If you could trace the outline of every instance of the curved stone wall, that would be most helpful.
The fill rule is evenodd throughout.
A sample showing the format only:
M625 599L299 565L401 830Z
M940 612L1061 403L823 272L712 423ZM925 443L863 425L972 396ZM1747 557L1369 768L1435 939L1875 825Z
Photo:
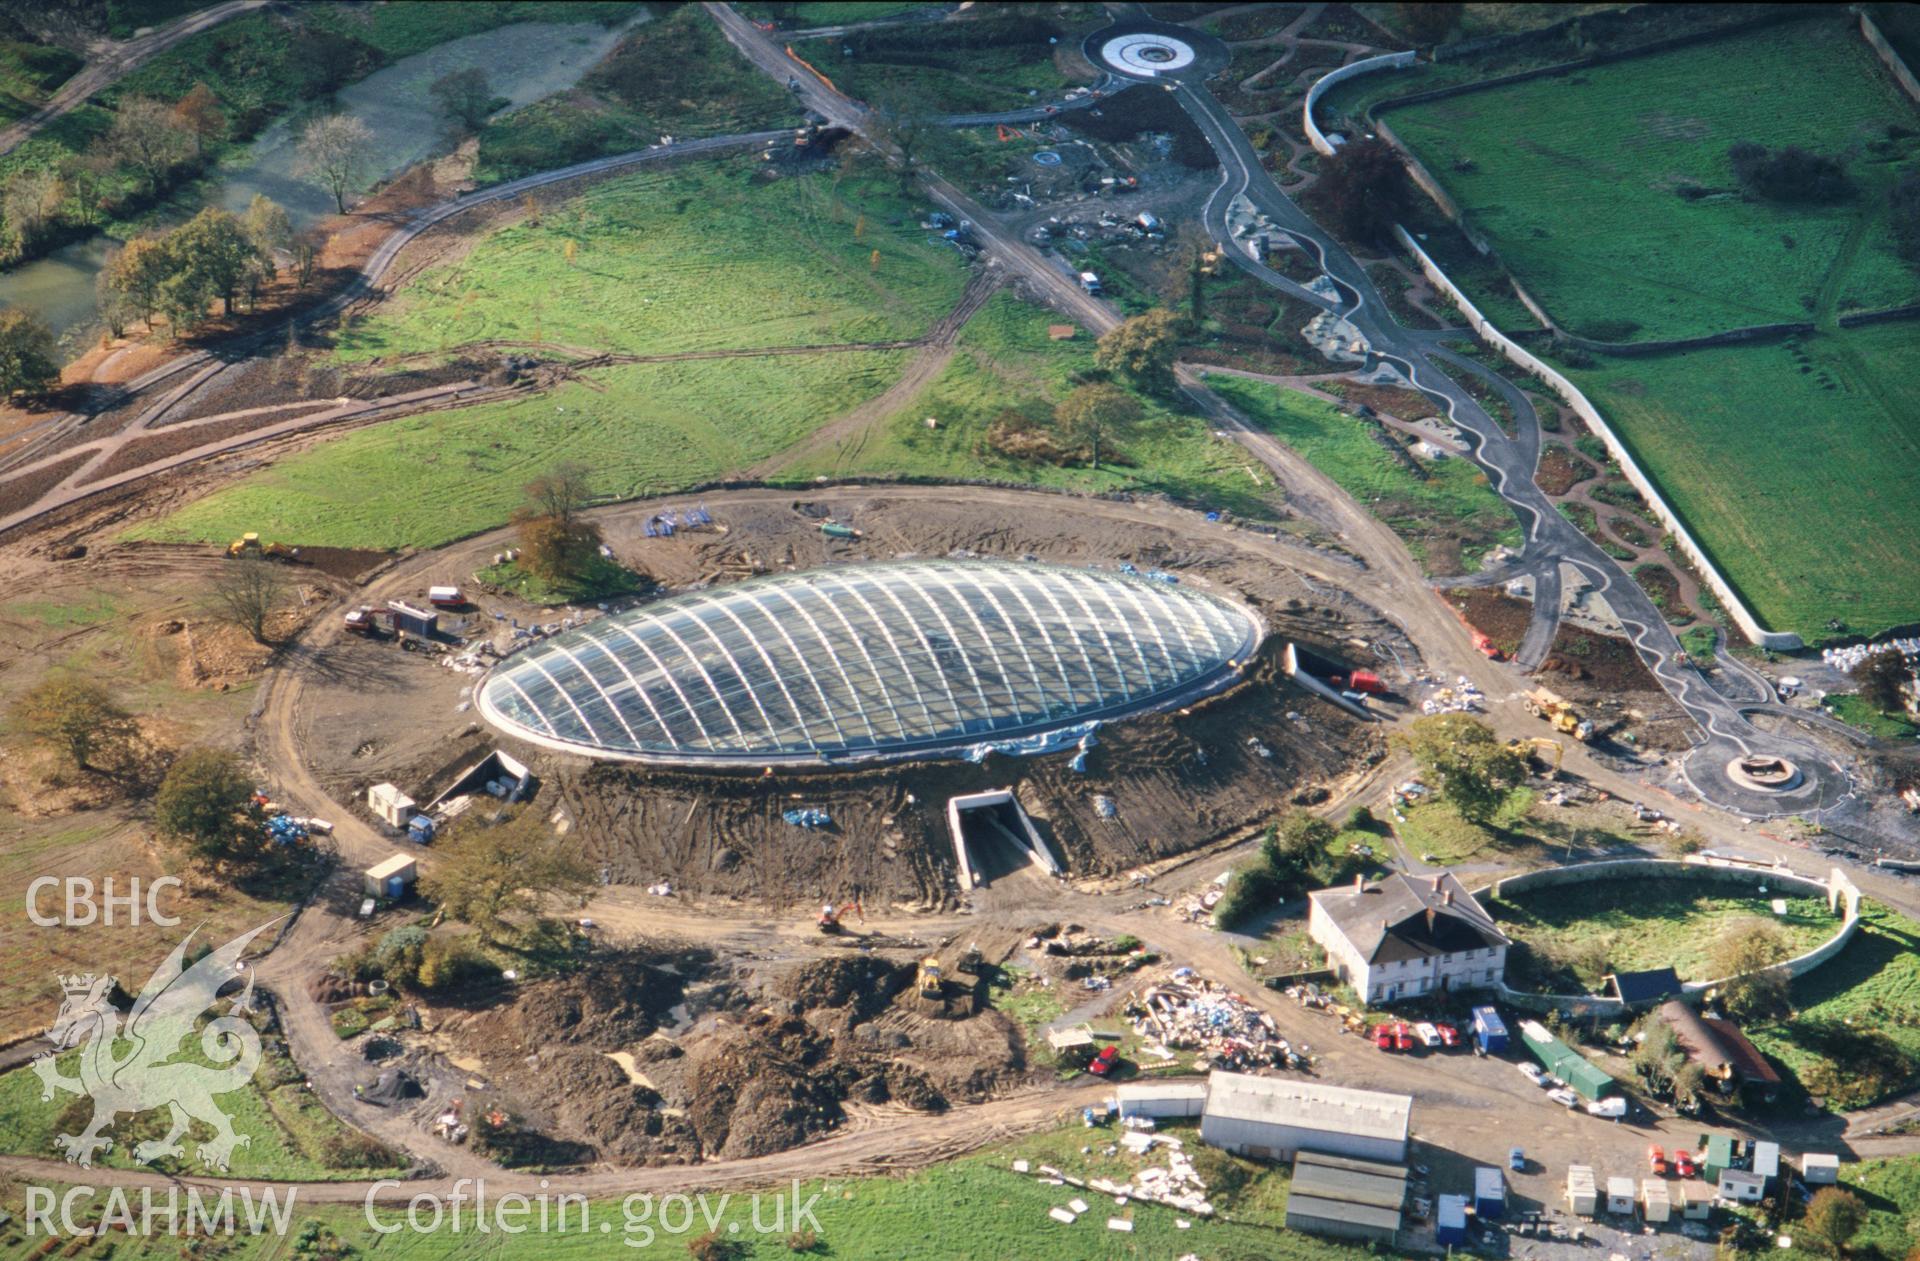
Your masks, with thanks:
M1339 83L1366 73L1392 68L1403 68L1417 62L1417 53L1412 50L1368 58L1336 68L1320 78L1307 90L1303 105L1303 130L1315 150L1324 156L1331 156L1336 150L1319 129L1314 118L1315 105L1324 91Z
M1695 856L1684 860L1638 859L1610 860L1543 869L1511 877L1473 891L1476 898L1593 881L1628 879L1673 879L1748 886L1761 879L1772 889L1825 898L1831 910L1843 910L1840 929L1815 948L1775 966L1795 978L1827 962L1844 949L1858 929L1862 896L1851 880L1836 866L1824 880L1798 874L1785 867ZM1496 987L1502 999L1520 1008L1542 1012L1555 1009L1575 1015L1624 1016L1629 1008L1619 1000L1595 995L1560 995L1512 989L1503 981ZM1696 1003L1705 992L1732 978L1683 982L1682 1000Z

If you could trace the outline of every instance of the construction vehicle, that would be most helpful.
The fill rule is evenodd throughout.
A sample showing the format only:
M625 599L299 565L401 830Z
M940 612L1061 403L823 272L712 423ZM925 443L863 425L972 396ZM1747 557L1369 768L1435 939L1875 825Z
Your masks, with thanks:
M1564 755L1564 746L1559 742L1543 737L1530 737L1511 741L1507 746L1510 752L1530 761L1537 760L1548 767L1547 778L1558 778Z
M1582 742L1590 740L1594 732L1594 726L1591 720L1581 718L1567 700L1544 688L1535 688L1525 694L1524 699L1530 711L1549 723L1553 728Z
M255 532L248 532L231 542L226 552L227 558L238 558L245 555L261 552L261 545L259 535Z
M916 990L922 997L937 999L943 997L943 977L942 966L938 957L928 956L919 961L916 978Z
M248 532L231 542L226 550L227 558L232 559L253 556L282 561L291 561L298 558L300 549L276 542L262 544L258 532Z
M828 934L838 934L844 931L843 918L850 911L859 915L860 920L864 925L864 913L857 898L836 907L830 903L824 904L818 918L817 925L820 932Z

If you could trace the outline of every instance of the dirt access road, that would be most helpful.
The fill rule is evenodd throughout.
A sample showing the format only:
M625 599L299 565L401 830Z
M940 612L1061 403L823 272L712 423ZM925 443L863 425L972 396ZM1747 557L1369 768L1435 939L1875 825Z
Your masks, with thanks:
M41 108L0 130L0 156L10 152L45 124L74 110L148 60L185 39L239 15L265 6L271 0L231 0L188 16L171 25L126 41L99 40L90 50L90 62L57 90Z

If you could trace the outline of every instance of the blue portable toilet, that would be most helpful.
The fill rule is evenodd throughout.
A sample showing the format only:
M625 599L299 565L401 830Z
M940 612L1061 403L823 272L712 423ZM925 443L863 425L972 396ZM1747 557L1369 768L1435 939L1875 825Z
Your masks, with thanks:
M1464 1246L1469 1240L1467 1221L1467 1197L1459 1195L1440 1195L1437 1200L1436 1221L1436 1242L1442 1245Z
M1509 1039L1507 1030L1496 1009L1491 1006L1483 1006L1472 1009L1473 1034L1477 1048L1483 1053L1502 1051L1506 1049Z
M1475 1168L1474 1210L1477 1217L1484 1221L1495 1221L1504 1217L1506 1205L1506 1191L1503 1173L1498 1169L1489 1165Z

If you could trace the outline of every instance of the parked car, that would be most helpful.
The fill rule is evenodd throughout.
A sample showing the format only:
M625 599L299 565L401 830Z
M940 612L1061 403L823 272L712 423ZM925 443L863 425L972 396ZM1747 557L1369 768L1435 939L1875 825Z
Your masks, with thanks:
M1541 1069L1538 1065L1531 1062L1523 1062L1518 1065L1518 1070L1534 1084L1543 1085L1543 1074Z
M1096 1075L1104 1076L1110 1073L1118 1060L1118 1045L1110 1044L1101 1048L1088 1065L1088 1071Z
M1390 1051L1394 1049L1391 1025L1383 1024L1373 1030L1373 1039L1378 1049L1382 1051Z
M1680 1178L1691 1178L1695 1175L1696 1167L1691 1153L1683 1149L1678 1149L1672 1155L1672 1161L1675 1175Z
M1648 1164L1651 1173L1657 1177L1666 1177L1669 1173L1669 1165L1664 1151L1659 1145L1650 1145L1647 1151Z
M1410 1028L1404 1022L1396 1022L1392 1027L1392 1034L1396 1051L1409 1051L1413 1049L1414 1041Z
M1444 1047L1448 1049L1453 1049L1459 1045L1459 1036L1456 1028L1451 1024L1436 1024L1434 1028Z
M1428 1022L1418 1022L1413 1027L1415 1036L1419 1039L1422 1046L1430 1050L1437 1048L1441 1045L1441 1038L1435 1026Z
M1549 1099L1570 1109L1579 1108L1579 1097L1571 1090L1563 1087L1551 1090L1548 1094Z
M1514 1172L1525 1172L1527 1165L1527 1159L1522 1148L1514 1147L1509 1150L1509 1169Z
M1628 1111L1628 1103L1624 1097L1615 1096L1589 1103L1584 1108L1590 1115L1617 1120L1624 1118Z

